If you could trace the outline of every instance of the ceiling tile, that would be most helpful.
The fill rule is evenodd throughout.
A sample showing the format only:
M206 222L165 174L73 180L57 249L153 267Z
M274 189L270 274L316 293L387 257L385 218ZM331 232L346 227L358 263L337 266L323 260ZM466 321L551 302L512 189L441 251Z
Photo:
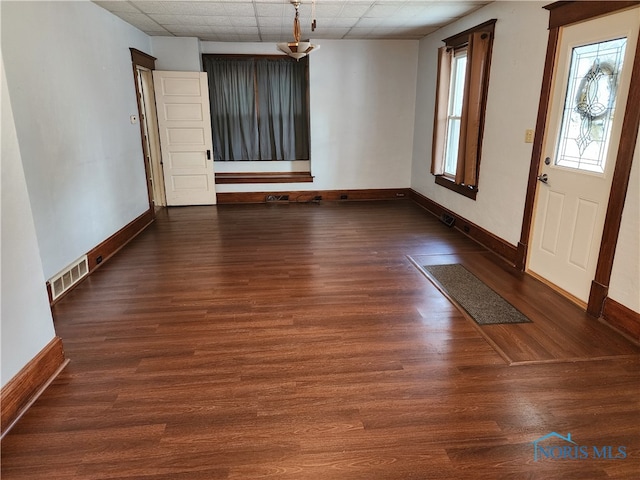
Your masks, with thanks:
M364 17L379 17L388 18L396 13L398 10L399 5L395 4L374 4L364 15Z
M215 27L207 26L196 26L174 25L167 25L166 28L175 34L181 36L193 36L208 35L215 34Z
M112 12L119 12L140 13L140 10L130 3L125 1L95 1L95 3L104 8Z
M227 15L234 16L251 16L255 17L255 11L253 3L229 3L225 5L225 10Z
M376 27L380 25L380 24L386 19L377 17L375 18L370 18L364 17L359 19L355 26L358 28L367 28Z
M347 35L352 28L343 27L345 28L328 28L318 29L314 32L310 34L310 38L319 39L340 39Z
M257 36L259 31L257 27L236 27L236 33L242 35L255 35Z
M317 21L317 26L320 30L323 26L327 26L331 28L338 27L350 27L354 26L357 22L358 18L354 17L338 18L328 18L320 17L316 19Z
M455 2L435 3L435 2L429 4L424 14L429 17L454 18L458 18L478 8L478 5L468 5L463 2Z
M316 3L316 16L329 17L337 17L343 15L344 4L340 3L334 3L326 4L321 0L320 0L320 4ZM309 10L309 14L311 14L311 10ZM351 15L354 16L360 16L358 15Z
M282 38L276 35L262 35L261 38L262 38L262 42L277 43L284 41ZM276 49L275 44L274 46L274 54Z
M222 36L229 34L235 34L236 32L236 27L230 26L217 26L213 28L213 30L217 35Z
M279 29L283 24L282 19L279 17L273 17L267 16L265 17L259 17L258 20L260 27L272 27L277 26Z
M164 30L161 25L160 25L146 15L139 13L120 12L116 14L121 18L127 22L140 29L144 31L149 30L160 31Z
M289 0L133 0L129 1L95 0L96 4L106 9L150 35L191 35L204 40L213 38L217 41L260 41L273 41L273 38L292 40L292 27L295 11ZM301 0L300 15L303 38L419 38L491 2L483 0L317 0L315 16L317 23L316 32L311 32L312 9L311 0Z
M151 14L150 14L149 17L161 25L192 25L196 26L203 25L232 25L228 16L204 16L182 15Z
M259 17L283 17L285 10L285 4L256 4L256 11Z
M253 26L257 27L257 21L255 17L242 17L230 16L232 17L227 17L229 18L232 25L237 26Z
M374 2L365 2L354 4L347 3L343 8L340 15L351 17L360 17L366 14L366 13L371 7ZM317 12L321 11L316 7Z
M168 1L148 0L138 1L131 2L143 12L148 13L175 14L190 15L225 15L224 3L219 1L215 2L183 1Z
M363 28L355 27L351 29L350 29L347 35L346 34L346 38L364 38L370 35L373 30L373 29L369 27L367 28Z

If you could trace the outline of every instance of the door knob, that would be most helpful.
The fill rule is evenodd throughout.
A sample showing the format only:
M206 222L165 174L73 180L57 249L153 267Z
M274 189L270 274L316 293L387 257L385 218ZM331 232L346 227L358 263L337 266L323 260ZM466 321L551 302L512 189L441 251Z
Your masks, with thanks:
M543 183L547 184L548 182L548 177L546 173L538 176L537 179L538 180Z

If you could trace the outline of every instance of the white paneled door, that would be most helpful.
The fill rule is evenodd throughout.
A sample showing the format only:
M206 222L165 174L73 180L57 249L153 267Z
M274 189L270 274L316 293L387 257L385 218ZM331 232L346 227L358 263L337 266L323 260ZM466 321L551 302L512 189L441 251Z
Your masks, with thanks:
M527 266L528 271L565 291L580 303L588 301L591 284L595 274L624 112L627 101L632 67L640 23L640 7L573 25L561 29L548 115L544 137L532 232Z
M207 78L207 74L202 72L153 71L153 73L163 166L167 205L171 206L186 205L210 205L216 203L210 111Z

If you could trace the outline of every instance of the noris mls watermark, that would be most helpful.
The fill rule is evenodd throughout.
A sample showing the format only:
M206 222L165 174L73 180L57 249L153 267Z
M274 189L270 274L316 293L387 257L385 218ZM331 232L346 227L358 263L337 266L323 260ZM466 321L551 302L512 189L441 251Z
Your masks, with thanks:
M623 460L627 458L626 446L622 445L583 445L578 443L571 438L571 432L565 436L552 432L539 438L532 442L534 449L534 461L551 460L585 460L589 459L598 460Z

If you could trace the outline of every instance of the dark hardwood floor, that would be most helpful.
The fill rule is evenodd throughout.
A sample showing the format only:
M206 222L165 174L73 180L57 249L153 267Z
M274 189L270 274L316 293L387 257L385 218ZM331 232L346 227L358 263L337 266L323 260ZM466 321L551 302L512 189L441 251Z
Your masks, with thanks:
M640 357L639 348L596 320L585 317L557 295L513 270L456 231L449 229L410 201L192 207L162 210L154 224L55 306L55 329L63 340L69 365L2 441L2 479L323 479L636 479L640 477ZM427 256L459 258L524 307L537 325L522 332L502 326L486 334L457 310L411 262ZM522 362L510 365L491 338ZM572 444L556 437L533 442L552 432L571 437Z
M532 277L516 270L489 252L462 252L457 254L437 255L416 255L409 258L429 279L429 275L422 267L429 265L459 263L526 315L533 322L516 324L478 325L468 316L472 324L510 365L591 360L629 355L634 356L640 354L640 346L621 335L612 335L611 326L595 320L582 309L569 300L562 298L551 288Z

